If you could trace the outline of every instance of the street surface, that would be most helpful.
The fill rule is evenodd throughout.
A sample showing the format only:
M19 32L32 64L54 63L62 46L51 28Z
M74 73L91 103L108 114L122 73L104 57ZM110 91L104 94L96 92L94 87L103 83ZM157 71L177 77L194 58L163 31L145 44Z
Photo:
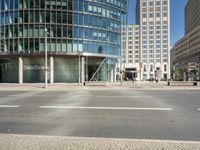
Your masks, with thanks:
M140 139L167 140L200 141L200 90L154 90L150 91L146 90L136 90L129 88L114 90L108 88L103 90L83 90L79 89L56 91L50 91L43 89L30 91L0 91L0 133L7 134L44 135L57 136L84 137L113 138Z

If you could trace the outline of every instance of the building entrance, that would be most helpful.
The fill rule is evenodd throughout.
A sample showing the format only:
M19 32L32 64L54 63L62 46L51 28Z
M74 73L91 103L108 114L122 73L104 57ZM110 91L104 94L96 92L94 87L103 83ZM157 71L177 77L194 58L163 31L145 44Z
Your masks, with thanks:
M99 66L97 65L88 65L88 80L93 79L91 80L94 81L101 81L101 77L100 79L99 74L101 72L97 72L95 77L92 79L92 78L95 73L97 70Z
M0 83L17 83L18 81L18 63L16 59L11 59L7 58L9 59L4 59L0 60Z

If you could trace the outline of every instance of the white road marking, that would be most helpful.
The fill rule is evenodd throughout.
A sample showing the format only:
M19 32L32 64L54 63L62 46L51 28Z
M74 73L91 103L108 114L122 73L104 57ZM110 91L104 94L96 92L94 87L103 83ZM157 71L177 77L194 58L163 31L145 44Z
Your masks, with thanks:
M25 95L8 95L11 97L25 97L23 96L28 97L52 97L54 95L29 95L23 94Z
M70 106L39 106L39 108L46 109L84 109L99 110L142 110L157 111L171 111L174 109L170 108L153 108L137 107L86 107Z
M151 96L108 96L110 95L106 96L102 95L103 96L97 96L95 97L106 98L154 98Z
M197 110L200 111L200 108Z
M18 105L0 105L0 108L17 108L21 106Z

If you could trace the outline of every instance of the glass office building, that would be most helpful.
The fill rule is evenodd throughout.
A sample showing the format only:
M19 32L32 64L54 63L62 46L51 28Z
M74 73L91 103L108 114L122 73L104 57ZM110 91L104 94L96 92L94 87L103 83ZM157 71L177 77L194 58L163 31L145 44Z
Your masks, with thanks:
M31 82L44 82L44 55L45 47L47 44L48 58L48 63L49 81L54 82L78 82L80 71L79 66L84 66L84 70L85 80L111 81L115 81L116 74L115 72L117 62L121 54L121 30L127 21L126 12L127 14L127 0L45 0L0 0L0 82ZM45 43L45 27L48 32L47 43ZM83 64L80 65L80 59Z

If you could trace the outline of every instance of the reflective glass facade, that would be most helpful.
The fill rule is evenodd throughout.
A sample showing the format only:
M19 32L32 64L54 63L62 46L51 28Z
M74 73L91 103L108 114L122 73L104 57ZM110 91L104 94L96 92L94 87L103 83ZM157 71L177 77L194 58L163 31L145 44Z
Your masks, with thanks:
M81 52L87 53L90 56L98 57L100 54L102 58L116 58L120 56L121 50L121 29L126 24L127 0L53 0L0 0L0 56L11 58L8 56L16 56L15 59L20 56L24 57L25 64L34 64L33 57L40 59L44 53L45 47L45 27L48 31L47 48L48 52L51 56L56 57L55 64L59 66L57 59L63 55L66 57L77 56ZM75 66L72 68L75 75L72 77L77 77L71 82L77 82L78 74L78 58L74 57L71 61L74 61ZM0 59L0 64L2 64L0 70L1 74L6 73L1 68L6 68L5 66L9 64L4 62L16 62L7 60L5 61ZM31 73L30 72L26 74L27 70L24 70L24 80L30 83L31 77L30 79ZM35 82L41 82L44 77L40 77L44 74L42 72L40 76ZM62 69L59 71L55 69L55 77L62 73ZM71 81L67 77L64 81ZM27 56L31 58L31 59L25 57ZM116 62L112 60L111 62Z
M48 51L53 52L64 52L77 53L77 51L82 51L92 53L96 53L119 56L121 47L121 31L122 23L125 23L126 1L124 0L98 0L94 1L88 0L0 0L0 18L1 38L0 42L1 48L1 52L12 52L39 53L44 51L45 45L44 39L45 35L45 26L50 34L48 38Z

